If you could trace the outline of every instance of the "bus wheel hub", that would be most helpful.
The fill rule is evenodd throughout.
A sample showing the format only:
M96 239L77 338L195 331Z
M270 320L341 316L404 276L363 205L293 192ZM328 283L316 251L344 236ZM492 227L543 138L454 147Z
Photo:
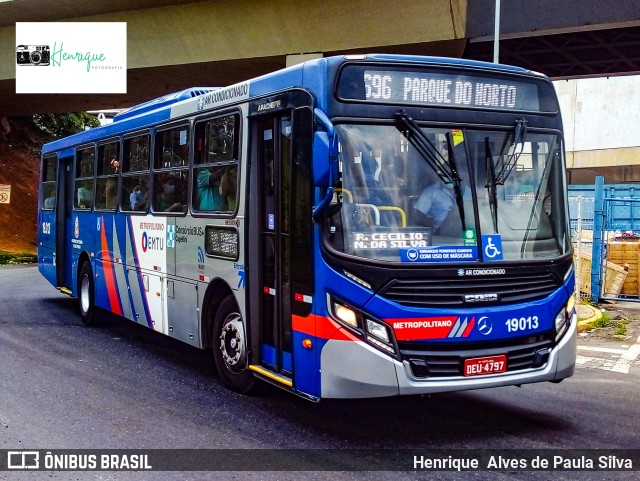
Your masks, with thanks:
M240 316L237 314L232 314L227 317L220 336L220 348L224 360L228 367L238 367L243 368L246 364L246 351L244 341L244 330Z

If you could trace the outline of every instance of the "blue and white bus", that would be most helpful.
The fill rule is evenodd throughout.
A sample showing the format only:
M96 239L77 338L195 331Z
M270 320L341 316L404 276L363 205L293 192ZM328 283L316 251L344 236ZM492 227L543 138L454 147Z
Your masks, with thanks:
M576 321L561 115L553 86L545 76L521 68L455 59L386 55L320 58L226 88L192 88L138 105L116 116L113 123L49 143L43 146L38 241L40 271L59 291L78 298L82 320L89 325L104 309L202 349L212 349L222 385L246 393L258 377L308 399L374 397L476 389L545 381L558 382L573 374L576 356Z

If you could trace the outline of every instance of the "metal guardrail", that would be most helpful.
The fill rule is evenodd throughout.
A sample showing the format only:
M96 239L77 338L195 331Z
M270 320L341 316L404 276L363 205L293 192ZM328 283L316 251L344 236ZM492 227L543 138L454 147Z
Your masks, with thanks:
M604 194L606 210L605 214L606 220L605 230L640 231L640 185L632 184L612 184L604 186ZM581 196L581 210L582 230L593 230L595 190L595 185L574 185L568 187L570 221L572 232L576 232L578 221L578 200Z

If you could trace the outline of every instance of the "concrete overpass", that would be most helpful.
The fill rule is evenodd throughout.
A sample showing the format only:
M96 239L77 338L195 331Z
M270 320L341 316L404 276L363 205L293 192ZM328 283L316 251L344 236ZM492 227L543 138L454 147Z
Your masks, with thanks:
M24 115L36 113L124 107L190 86L226 85L279 68L297 60L300 54L332 55L339 53L379 52L438 55L488 60L492 59L494 0L404 0L400 2L375 0L214 0L193 3L186 0L55 0L0 1L0 115ZM508 0L502 2L501 62L525 66L559 78L640 73L640 6L636 0L535 0ZM15 21L126 21L128 26L128 93L124 95L15 95Z

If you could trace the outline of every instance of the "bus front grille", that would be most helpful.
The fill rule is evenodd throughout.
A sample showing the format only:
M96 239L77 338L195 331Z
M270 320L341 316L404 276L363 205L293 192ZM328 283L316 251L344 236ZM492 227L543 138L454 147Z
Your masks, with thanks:
M472 277L463 276L442 278L438 277L423 279L394 279L381 289L379 294L383 297L408 307L418 307L435 306L439 307L454 306L477 305L478 299L485 298L481 305L502 305L534 301L546 297L559 288L561 284L551 272L531 273L521 276L510 275L506 276L494 276Z
M469 359L499 355L505 355L507 359L507 372L511 372L542 367L548 362L549 355L555 343L545 335L537 337L536 342L488 349L448 350L417 349L416 343L399 343L402 359L408 362L415 378L430 378L453 377L464 376L464 359Z

